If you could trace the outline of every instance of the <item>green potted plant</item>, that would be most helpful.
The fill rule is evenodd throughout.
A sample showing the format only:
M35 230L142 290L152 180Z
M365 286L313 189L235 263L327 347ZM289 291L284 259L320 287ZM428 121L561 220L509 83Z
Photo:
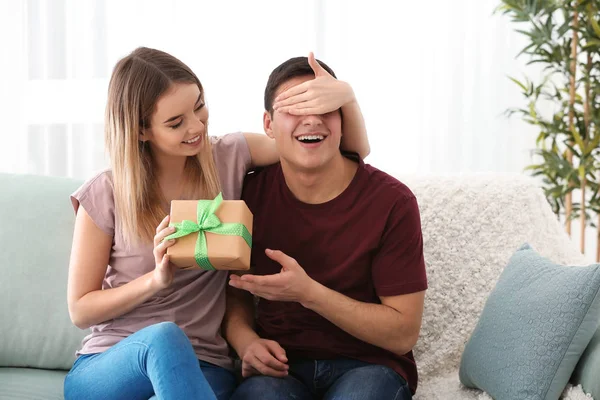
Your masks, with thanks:
M591 225L597 229L597 260L600 261L600 23L600 0L502 0L497 11L509 16L517 26L517 31L527 37L527 44L517 56L529 58L527 64L536 64L544 71L539 79L510 77L520 87L526 100L524 106L506 110L509 115L517 114L526 122L535 126L538 130L535 153L540 161L526 168L534 175L541 178L546 196L555 213L564 219L567 232L571 235L571 221L579 218L581 230L581 252L585 253L585 228Z

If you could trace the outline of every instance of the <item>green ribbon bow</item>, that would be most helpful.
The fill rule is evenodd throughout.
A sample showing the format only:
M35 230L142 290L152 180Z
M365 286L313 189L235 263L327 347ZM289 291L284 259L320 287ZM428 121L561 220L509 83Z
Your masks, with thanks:
M216 234L232 236L239 236L243 238L250 248L252 247L252 237L245 225L238 223L222 223L215 214L223 200L222 194L220 192L214 200L199 200L197 207L197 222L185 220L179 223L172 223L169 225L177 228L176 232L166 237L165 240L176 239L194 233L198 232L198 237L195 248L195 259L199 267L205 270L216 270L210 262L208 258L208 252L205 232L210 232Z

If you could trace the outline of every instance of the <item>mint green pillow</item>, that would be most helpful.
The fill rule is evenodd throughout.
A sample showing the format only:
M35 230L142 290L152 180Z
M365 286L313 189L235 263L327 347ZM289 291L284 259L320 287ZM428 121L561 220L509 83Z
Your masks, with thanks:
M25 367L49 369L70 369L75 359L75 351L80 347L83 337L90 332L77 329L70 320L67 303L67 279L75 215L69 197L83 182L71 179L43 176L0 174L0 246L2 253L0 260L0 367ZM2 368L0 376L0 388L4 388L2 380L11 376Z
M570 267L558 265L539 255L528 245L524 245L513 255L487 300L477 325L465 347L462 357L459 374L460 380L465 386L484 390L496 400L558 399L567 384L578 361L597 329L600 318L600 264L583 267Z
M591 340L580 359L571 378L571 383L582 386L584 392L589 394L596 399L600 399L600 329L598 329Z

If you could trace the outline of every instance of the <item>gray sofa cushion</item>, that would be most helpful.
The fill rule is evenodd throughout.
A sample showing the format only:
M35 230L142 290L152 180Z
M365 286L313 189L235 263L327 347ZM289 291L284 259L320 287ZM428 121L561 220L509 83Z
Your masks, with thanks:
M24 368L0 368L0 400L12 400L16 399L23 400L63 400L63 384L66 371L53 371Z
M75 358L74 354L86 332L78 329L70 322L66 299L68 264L75 216L68 196L82 183L71 179L18 175L0 174L0 187L2 191L0 198L0 241L3 255L0 259L0 291L2 298L0 305L1 324L0 331L0 367L29 367L51 369L70 369Z

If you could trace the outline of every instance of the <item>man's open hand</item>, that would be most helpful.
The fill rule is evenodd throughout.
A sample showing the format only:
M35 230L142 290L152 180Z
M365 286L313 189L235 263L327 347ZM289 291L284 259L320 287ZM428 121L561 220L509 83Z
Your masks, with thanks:
M255 295L269 300L278 301L289 301L298 302L303 304L310 299L313 294L318 283L308 276L302 267L298 264L296 260L279 251L267 249L266 252L267 256L281 264L282 268L280 272L276 274L263 276L247 274L240 276L231 274L229 284L236 288L245 290Z

